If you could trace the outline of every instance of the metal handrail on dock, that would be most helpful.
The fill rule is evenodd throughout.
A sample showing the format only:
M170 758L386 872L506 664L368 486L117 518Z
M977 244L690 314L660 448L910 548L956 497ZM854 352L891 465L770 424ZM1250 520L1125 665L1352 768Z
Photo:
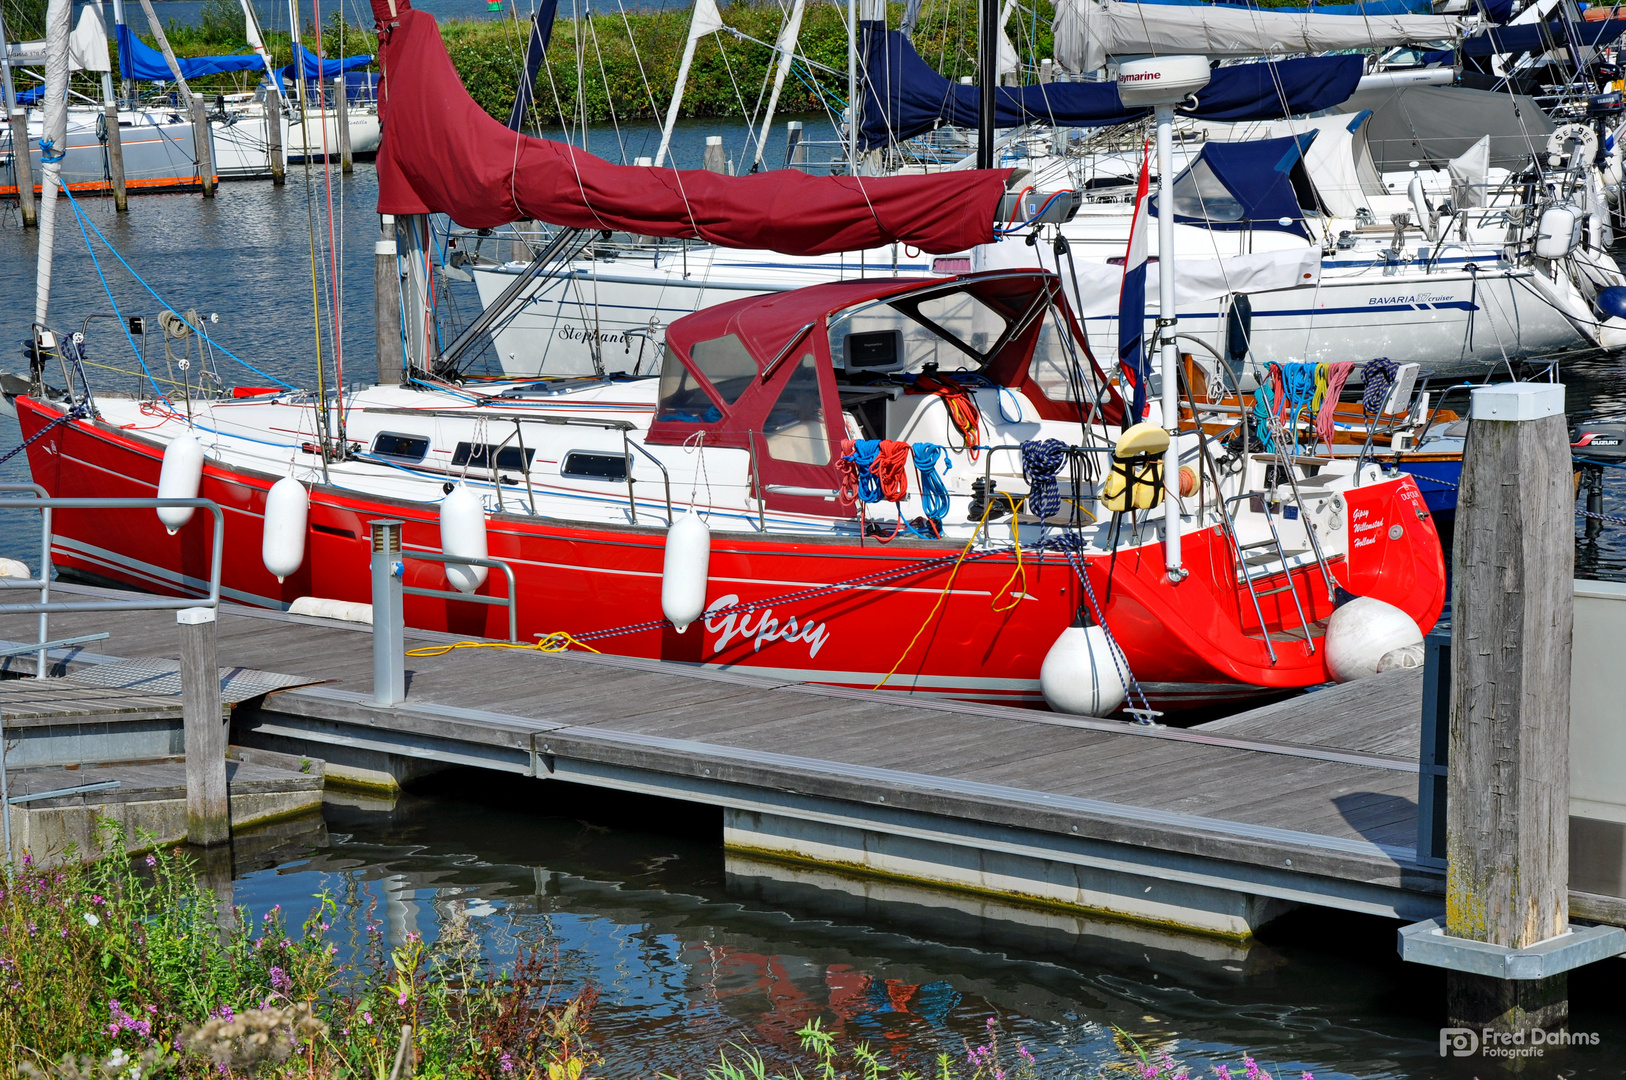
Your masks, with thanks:
M508 592L506 597L485 596L454 590L433 589L401 585L403 594L430 597L441 597L478 604L506 606L508 610L509 630L508 641L517 642L517 586L516 577L510 564L503 560L490 558L448 555L444 553L409 551L403 549L398 556L404 561L408 559L460 565L475 565L502 570L507 580Z
M54 498L39 484L25 483L0 483L0 510L40 510L42 517L40 570L37 579L0 578L0 589L39 589L40 600L29 603L0 603L0 614L39 614L39 641L27 647L5 651L0 656L36 652L36 680L49 677L48 650L109 638L108 632L71 637L53 641L49 639L49 616L53 613L134 611L139 610L181 610L191 608L219 609L223 553L224 519L223 509L212 500L197 498ZM53 509L148 509L185 508L206 509L215 517L207 598L172 598L155 596L130 599L77 601L52 601L49 595L52 575ZM12 860L9 787L3 716L0 716L0 821L7 866ZM68 789L51 794L76 793L108 786L100 784ZM4 498L8 495L33 495L32 499Z

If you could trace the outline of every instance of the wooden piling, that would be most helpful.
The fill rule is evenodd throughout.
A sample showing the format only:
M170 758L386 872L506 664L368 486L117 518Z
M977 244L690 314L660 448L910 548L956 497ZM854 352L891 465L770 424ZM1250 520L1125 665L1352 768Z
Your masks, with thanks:
M212 142L209 124L203 99L199 96L193 94L189 108L192 122L194 142L203 197L214 198L214 169L212 155Z
M377 356L377 385L400 385L404 380L403 349L401 318L401 282L399 272L395 221L391 215L382 215L380 239L375 243L375 332Z
M227 742L217 657L216 612L213 608L187 608L177 613L181 642L181 664L188 842L205 847L230 840L230 816L225 757Z
M274 186L282 186L285 182L286 159L282 135L282 124L283 120L280 97L274 88L265 100L265 115L267 130L268 159Z
M341 169L344 174L351 174L353 170L353 159L347 95L344 76L341 74L335 78L333 84L335 119L338 147L341 163Z
M116 212L123 213L128 211L128 201L122 149L122 137L119 122L119 109L116 101L111 98L104 103L104 117L106 128L106 148L111 189Z
M1573 494L1562 385L1516 384L1474 391L1455 531L1451 710L1447 821L1447 935L1524 949L1568 930L1569 734L1570 661L1573 612ZM1567 978L1504 980L1452 971L1448 973L1448 1011L1453 1026L1508 1031L1562 1027L1567 1021Z
M13 109L10 116L14 169L14 175L17 184L19 203L24 227L37 227L37 207L25 110Z

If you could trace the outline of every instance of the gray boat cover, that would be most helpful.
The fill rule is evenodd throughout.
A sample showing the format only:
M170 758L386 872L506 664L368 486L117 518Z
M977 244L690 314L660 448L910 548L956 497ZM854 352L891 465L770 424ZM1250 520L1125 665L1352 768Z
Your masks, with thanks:
M1381 172L1406 171L1415 160L1425 167L1443 170L1451 159L1461 157L1483 137L1490 137L1489 167L1519 169L1544 150L1548 135L1555 131L1555 125L1531 97L1452 86L1411 85L1356 92L1340 109L1345 112L1373 111L1364 133L1376 168Z

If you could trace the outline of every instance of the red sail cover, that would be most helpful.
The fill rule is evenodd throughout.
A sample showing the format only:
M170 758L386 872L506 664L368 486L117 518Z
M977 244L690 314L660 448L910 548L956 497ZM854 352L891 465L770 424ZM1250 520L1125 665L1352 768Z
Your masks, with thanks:
M877 178L811 177L789 168L733 178L704 171L615 165L571 146L517 134L483 111L465 91L446 51L434 18L401 0L371 0L381 30L379 108L384 133L377 157L380 214L444 213L466 228L485 228L529 218L567 227L607 229L668 238L698 238L727 247L769 249L794 256L849 251L900 241L931 253L950 253L990 241L1008 170L963 171L929 176Z

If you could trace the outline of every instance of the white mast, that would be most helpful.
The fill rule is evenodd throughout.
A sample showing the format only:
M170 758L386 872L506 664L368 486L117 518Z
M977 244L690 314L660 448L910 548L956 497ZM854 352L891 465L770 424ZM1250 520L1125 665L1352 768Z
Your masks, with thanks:
M245 25L247 41L252 49L261 59L278 100L283 99L283 92L268 54L257 19L248 0L239 0L245 16Z
M659 168L664 162L683 97L698 39L723 28L724 24L715 0L696 0L688 37L683 51L671 101L654 165Z
M1128 62L1120 66L1118 81L1119 100L1128 108L1154 106L1157 129L1159 238L1158 250L1160 296L1157 340L1160 348L1161 400L1162 421L1171 438L1164 459L1165 562L1169 581L1177 583L1187 576L1181 553L1181 515L1179 485L1179 362L1176 333L1172 126L1174 108L1207 85L1210 75L1208 60L1201 56L1176 56Z
M51 285L55 214L62 159L66 146L67 95L69 72L68 50L70 31L71 0L49 0L46 18L46 87L43 101L42 158L42 181L34 322L41 327L45 326ZM20 152L29 152L25 146Z
M754 167L760 167L771 128L776 106L794 58L804 11L805 0L793 0L792 9L775 45L780 55L757 146Z
M15 97L9 53L9 42L6 34L3 10L0 10L0 104L3 104L6 115L15 107Z

